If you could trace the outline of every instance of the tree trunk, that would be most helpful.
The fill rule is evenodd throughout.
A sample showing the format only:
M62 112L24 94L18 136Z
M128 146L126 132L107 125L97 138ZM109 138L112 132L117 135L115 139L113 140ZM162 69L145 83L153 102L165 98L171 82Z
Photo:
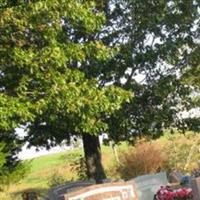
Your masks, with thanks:
M89 178L95 179L96 183L102 183L102 180L106 178L106 177L101 161L101 152L99 140L98 136L96 136L88 134L83 134L83 144L85 157L86 163L88 179Z

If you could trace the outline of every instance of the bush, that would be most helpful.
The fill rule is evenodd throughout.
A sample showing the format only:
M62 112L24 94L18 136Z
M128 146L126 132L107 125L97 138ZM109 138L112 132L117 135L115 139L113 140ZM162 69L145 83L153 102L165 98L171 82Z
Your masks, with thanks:
M86 180L88 178L87 175L87 170L85 160L84 156L83 158L82 155L79 155L78 157L73 160L70 164L71 169L74 173L75 174L76 174L78 179L81 180Z
M11 195L6 192L0 192L0 199L3 200L12 200L15 198L11 197Z
M24 163L18 159L17 155L21 148L22 143L17 136L10 133L6 134L0 134L0 182L0 190L3 190L11 184L16 183L23 179L27 174L31 166L27 163L29 162Z
M78 180L76 179L83 180L87 179L87 170L86 166L85 159L81 151L76 151L69 153L63 158L66 159L67 163L66 163L73 175L72 180Z
M181 134L177 134L169 136L166 144L163 149L164 153L165 151L167 156L166 170L171 171L180 171L184 173L191 173L192 170L197 167L197 161L200 160L200 156L199 151L200 151L199 147L200 143L200 136L196 134L192 133L188 133L185 135Z
M163 169L165 165L166 159L165 155L162 153L161 148L154 143L144 142L146 143L142 143L136 144L135 148L131 147L121 153L120 154L120 164L119 164L115 166L115 170L120 176L120 178L127 179L128 179L141 175L159 172Z
M135 147L129 147L128 150L125 150L120 153L120 163L115 163L114 167L109 171L109 172L112 177L118 178L129 179L141 175L159 172L159 171L163 170L169 173L173 171L179 171L183 173L191 173L198 166L196 161L200 160L200 135L196 134L189 132L191 133L169 135L152 142L152 143L145 141L139 142L141 143L136 143Z
M65 178L57 172L54 172L48 179L48 185L50 188L58 186L64 184L66 182L67 182Z
M79 152L71 153L67 154L67 161L68 161L65 166L69 168L71 173L71 176L68 175L70 174L63 173L63 169L62 171L56 170L48 179L48 185L49 187L53 187L64 184L65 183L69 181L78 180L86 180L87 178L87 172L86 167L85 160L81 153ZM66 159L65 156L62 158Z
M5 187L10 185L11 184L17 183L25 177L30 170L30 166L29 163L19 163L18 166L16 166L14 170L10 170L10 172L7 168L4 172L5 173L0 174L0 186L1 190L5 185Z

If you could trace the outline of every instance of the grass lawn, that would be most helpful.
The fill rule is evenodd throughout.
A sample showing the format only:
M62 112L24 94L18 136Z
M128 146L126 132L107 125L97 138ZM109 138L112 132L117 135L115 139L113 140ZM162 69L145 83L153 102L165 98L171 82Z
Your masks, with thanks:
M70 165L74 159L79 158L83 153L82 149L76 149L74 150L70 150L60 153L53 154L39 157L28 161L28 162L30 166L30 170L28 174L20 183L15 185L11 185L8 191L16 200L20 199L21 194L25 191L36 191L41 197L45 196L49 188L48 182L50 177L54 174L56 174L60 175L69 181L72 180L77 180L77 176L70 166ZM102 146L102 158L105 169L109 169L113 162L114 158L114 156L112 148L108 146ZM123 144L118 147L121 149L127 148L127 144ZM1 196L0 197L2 200Z
M78 179L77 168L72 167L72 163L84 155L82 149L74 149L76 150L67 151L60 153L48 155L33 159L28 161L30 166L30 170L28 174L19 184L11 185L7 190L7 194L4 192L5 193L0 192L0 200L9 200L13 199L17 200L21 200L21 194L25 191L36 191L39 196L44 197L49 189L49 181L51 176L55 175L63 178L67 181L74 181ZM166 170L170 169L171 170L177 169L181 171L186 164L188 156L190 156L190 162L188 167L188 171L190 166L192 170L196 165L196 161L200 159L199 152L199 148L194 150L194 144L198 147L200 143L200 138L199 134L189 133L184 135L180 134L174 134L172 137L171 134L166 133L164 136L157 140L149 143L153 144L157 147L161 147L163 152L169 154L174 159L169 159L167 165L168 163ZM114 179L123 177L116 168L117 165L114 166L116 160L112 148L109 146L102 146L102 160L104 168L108 177ZM126 143L123 143L117 147L119 153L123 150L127 150L131 152ZM139 158L141 158L138 162L138 158L132 163L143 163L144 156L149 159L148 153L151 152L149 151ZM123 157L124 159L125 154L119 154L119 159L124 165ZM10 199L6 194L13 195ZM131 174L130 179L136 175ZM127 163L123 166L130 166ZM126 171L129 168L124 168L126 173ZM131 167L130 173L133 172ZM134 155L131 159L135 159ZM144 142L143 140L138 142ZM166 151L166 146L168 150Z

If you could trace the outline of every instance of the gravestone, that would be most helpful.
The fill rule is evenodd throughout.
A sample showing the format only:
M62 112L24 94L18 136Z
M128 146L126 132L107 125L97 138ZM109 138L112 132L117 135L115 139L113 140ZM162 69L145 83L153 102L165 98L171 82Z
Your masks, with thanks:
M199 178L195 178L191 180L191 184L193 195L193 200L200 200L200 176Z
M75 191L82 188L96 184L94 180L89 180L87 181L81 181L71 182L64 185L58 186L53 188L48 191L48 199L51 200L63 200L64 198L64 194L71 193L69 192Z
M162 186L166 186L168 183L167 177L165 172L161 172L153 175L145 175L137 177L127 182L131 182L134 181L136 185L136 187L138 198L140 200L153 200L156 193L160 188Z
M22 199L25 200L38 200L37 194L34 192L24 192L22 195Z
M170 183L181 183L182 177L183 179L183 174L179 172L175 171L177 172L173 172L169 174L169 178L168 178Z
M119 182L115 182L113 183L108 183L95 185L84 188L79 190L75 192L69 193L63 196L65 197L64 200L138 200L134 183Z

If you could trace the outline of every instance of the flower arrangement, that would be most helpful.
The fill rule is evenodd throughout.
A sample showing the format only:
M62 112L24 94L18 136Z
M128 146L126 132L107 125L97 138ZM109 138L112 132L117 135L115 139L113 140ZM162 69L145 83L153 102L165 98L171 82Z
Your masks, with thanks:
M172 189L168 186L164 187L161 187L157 192L155 196L155 200L191 200L193 199L192 190L193 189L187 188L182 188L175 190Z

